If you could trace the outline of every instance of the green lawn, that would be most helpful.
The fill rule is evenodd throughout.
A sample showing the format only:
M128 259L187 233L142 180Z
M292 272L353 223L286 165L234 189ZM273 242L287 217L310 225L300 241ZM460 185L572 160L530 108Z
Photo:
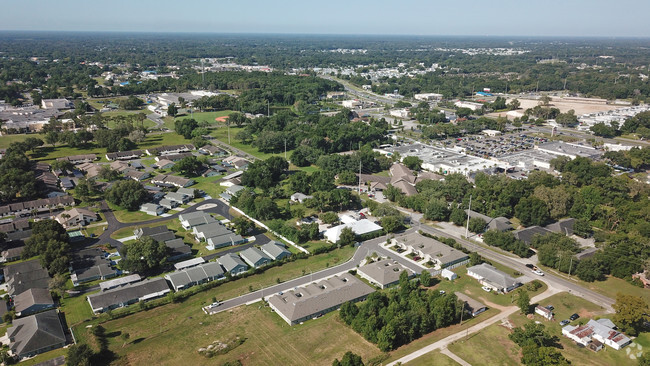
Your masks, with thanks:
M291 327L267 307L263 307L258 303L210 316L204 314L200 309L201 303L186 303L174 304L139 313L103 324L109 336L109 348L125 359L125 363L132 365L218 365L226 362L239 360L248 365L258 365L271 363L285 365L330 365L335 358L341 358L347 350L361 355L365 361L380 354L379 350L340 321L334 312L326 315L319 319L306 322L302 325ZM197 348L206 347L216 341L228 342L238 338L245 338L243 344L223 355L206 358L197 352ZM120 336L122 332L130 333L130 342L125 346ZM88 333L88 329L82 328L79 332Z
M36 356L33 358L18 363L22 366L29 366L36 365L43 362L56 358L63 355L64 357L67 353L67 349L60 348L60 349L53 350Z
M483 330L468 337L458 341L449 346L449 350L464 360L473 365L511 365L515 366L520 364L519 347L508 339L509 330L497 324L493 324Z
M11 143L16 142L21 142L30 137L38 138L43 139L45 135L39 134L3 134L0 138L0 148L7 148Z
M203 190L207 194L213 198L219 198L219 194L223 193L227 187L220 186L217 181L223 176L219 176L207 177L199 177L191 178L197 183L190 188L195 189Z
M107 203L113 212L117 220L124 223L136 222L145 221L157 218L157 217L145 213L141 211L129 211L109 202Z
M223 142L254 156L260 159L264 160L272 156L279 156L284 157L284 152L280 153L267 153L261 152L256 148L250 145L242 144L240 140L235 137L239 131L240 131L244 128L230 127L230 144L228 137L228 128L220 127L211 131L211 135L217 139ZM287 157L290 157L292 150L287 150Z
M93 316L92 312L86 297L95 292L86 293L72 297L67 297L61 300L61 304L60 311L65 313L65 315L68 327L71 327L84 321L91 319Z
M533 320L542 322L550 333L558 337L561 347L560 352L574 365L637 365L636 361L629 358L625 349L617 351L608 347L598 353L576 346L574 342L563 336L558 322L574 313L580 314L581 318L574 323L584 323L590 318L596 318L603 313L600 307L583 299L567 293L559 293L543 301L543 306L550 305L555 306L556 321L547 321L536 315ZM497 323L471 336L467 339L458 341L448 347L451 351L471 364L489 364L516 365L520 364L520 348L508 339L509 330ZM508 318L514 326L521 326L530 321L524 316L517 313ZM650 347L650 334L644 333L633 342L643 347ZM635 344L631 349L637 349Z
M209 112L195 112L192 114L185 114L181 116L177 116L174 120L180 120L190 118L194 118L198 122L207 122L211 124L225 124L222 122L216 122L215 118L227 116L235 111L229 110L223 110L225 111Z
M432 365L439 366L456 366L459 364L447 356L436 350L419 357L404 365L411 366L428 366Z
M435 290L444 290L448 292L461 292L475 299L484 303L489 307L489 303L493 303L502 306L510 306L515 305L513 301L516 301L516 290L508 294L498 294L482 290L481 285L477 280L467 275L465 266L454 269L453 271L458 274L459 278L453 281L443 279L439 284L435 286ZM543 292L548 288L544 283L542 287L533 292L528 291L531 298Z

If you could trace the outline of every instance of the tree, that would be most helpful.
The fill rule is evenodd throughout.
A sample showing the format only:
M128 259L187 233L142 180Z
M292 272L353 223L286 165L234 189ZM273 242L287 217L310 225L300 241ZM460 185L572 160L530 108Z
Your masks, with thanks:
M351 352L352 351L347 351L341 360L335 359L332 364L332 366L364 366L361 356L358 355Z
M115 170L114 170L108 165L103 165L99 168L97 177L104 180L109 181L113 181L119 178L120 174L120 173Z
M348 227L344 227L341 231L337 245L341 246L352 245L356 240L356 235L352 229Z
M574 110L572 110L574 109L570 110L566 113L560 113L556 118L556 122L562 125L563 126L576 126L579 122Z
M421 168L423 161L419 157L415 156L406 156L402 161L405 166L406 166L410 169L415 171L419 171Z
M430 272L426 270L422 270L422 271L419 278L420 280L421 285L427 287L431 286L432 281L431 274Z
M527 366L550 366L554 365L561 366L569 366L570 362L556 349L552 347L535 347L537 346L529 346L523 347L521 363Z
M344 171L343 171L338 174L338 180L339 184L348 185L353 185L357 183L358 183L358 179L357 175L353 172L348 170Z
M70 346L67 351L66 361L66 365L75 366L89 366L92 364L91 361L94 355L94 351L85 343L78 343Z
M122 181L118 181L105 192L105 196L108 201L130 211L134 211L138 209L140 205L148 200L149 194L139 182L132 180L124 180Z
M549 220L549 213L546 204L538 198L530 196L532 197L522 198L515 207L515 216L521 221L522 225L527 226L536 225L541 226L546 224Z
M519 290L518 292L517 305L520 309L521 314L528 314L530 311L530 297L527 291L523 290Z
M604 279L605 271L604 266L598 258L591 257L579 261L576 268L575 273L580 279L587 282L591 282Z
M120 100L118 103L121 108L127 110L136 110L140 108L144 103L142 100L132 95L126 99Z
M323 222L324 223L330 225L339 221L339 217L338 216L335 212L331 211L328 211L321 214L320 213L320 218Z
M516 110L520 108L521 103L515 98L516 99L512 99L507 105L508 109L512 110Z
M175 132L180 135L187 139L191 139L193 130L199 127L197 121L193 119L189 119L185 118L186 119L175 121L174 125L175 127Z
M404 229L403 218L399 215L391 215L389 216L385 216L381 218L380 223L383 228L385 233L392 233Z
M178 109L175 103L171 103L168 107L168 108L167 112L169 116L174 117L178 114Z
M48 131L44 137L46 143L53 145L51 146L56 146L56 143L59 143L60 133L56 131Z
M641 296L627 295L619 292L616 297L616 301L613 306L615 313L613 320L622 330L623 332L633 336L637 336L644 327L644 323L650 319L648 315L649 309L648 305Z
M540 97L539 101L539 105L544 106L549 106L551 101L552 101L552 98L546 94L544 94Z
M245 235L251 230L255 227L254 223L243 216L238 216L233 219L233 227L235 228L235 232L240 235L244 236Z
M53 276L53 278L49 281L48 286L49 290L57 292L62 298L64 289L65 289L68 277L62 273L58 273Z
M486 228L486 224L485 220L479 217L471 217L469 221L468 228L471 232L479 234L484 232Z
M186 176L193 177L198 176L203 168L203 166L198 160L196 156L188 156L175 163L172 167L171 170L175 172L179 172Z
M158 242L148 236L144 236L135 241L124 246L124 251L126 258L121 261L122 268L132 272L142 273L162 265L165 263L168 253L168 247L162 242Z

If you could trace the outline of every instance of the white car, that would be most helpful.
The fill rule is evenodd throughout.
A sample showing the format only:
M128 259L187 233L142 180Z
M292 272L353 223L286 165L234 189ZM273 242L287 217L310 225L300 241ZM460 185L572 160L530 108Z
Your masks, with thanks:
M491 288L486 286L482 286L482 289L487 292L491 292L492 289Z
M544 272L540 271L542 270L536 269L538 270L535 270L532 272L540 276L544 276Z

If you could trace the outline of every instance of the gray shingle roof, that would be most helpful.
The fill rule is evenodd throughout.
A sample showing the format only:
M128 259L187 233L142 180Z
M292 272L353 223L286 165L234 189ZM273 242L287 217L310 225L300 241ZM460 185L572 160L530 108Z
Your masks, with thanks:
M241 259L238 255L232 254L227 254L219 258L218 261L224 268L227 272L231 272L231 271L239 266L243 266L244 268L248 268L248 267Z
M56 310L51 310L45 312L14 320L12 327L7 329L7 334L11 340L11 347L12 351L20 356L36 352L43 349L57 346L61 347L65 344L66 340L63 328Z
M500 289L506 289L514 286L518 283L517 280L503 272L490 265L486 263L482 263L482 264L470 267L466 271L474 273L482 277L484 281L494 285Z
M281 259L285 257L291 256L291 252L286 249L283 245L279 245L274 242L270 242L261 246L262 251L269 256L274 260Z
M110 307L129 302L136 301L141 298L147 297L153 294L166 293L170 291L168 284L164 278L155 278L126 285L122 287L102 292L97 294L89 295L88 299L93 309L106 309Z
M513 233L516 239L520 240L529 245L531 244L534 236L539 235L545 236L553 232L547 229L537 226L532 226L526 228L514 231Z
M287 319L293 322L302 319L316 315L329 309L335 308L345 302L359 299L366 296L375 290L352 275L346 273L339 276L335 276L331 278L307 285L308 286L285 292L283 295L276 294L267 299L271 305Z
M20 313L34 305L53 305L54 302L50 293L48 289L42 288L32 288L34 289L29 289L21 293L14 297L15 311L18 313Z
M241 258L245 261L250 265L254 267L260 266L272 261L272 258L271 258L259 249L255 247L250 247L240 253Z
M382 286L385 286L399 281L399 275L406 270L409 276L414 275L413 271L409 270L393 260L387 259L382 260L359 267L358 271L373 279L374 281Z

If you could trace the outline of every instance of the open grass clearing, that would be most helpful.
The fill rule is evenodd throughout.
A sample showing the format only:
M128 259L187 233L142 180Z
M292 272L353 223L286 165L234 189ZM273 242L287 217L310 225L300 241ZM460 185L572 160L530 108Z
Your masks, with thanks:
M498 324L494 324L479 332L471 335L456 342L449 346L449 350L464 360L473 365L510 365L515 366L520 364L520 348L507 338L510 331Z
M223 110L225 111L207 112L195 112L191 114L187 113L188 114L183 114L174 118L175 121L180 120L192 118L198 122L206 122L210 124L215 124L213 125L219 124L224 125L224 122L217 122L216 118L229 116L228 115L235 112L231 110Z
M222 364L229 361L241 360L243 364L254 365L272 363L286 365L330 365L335 358L341 358L347 350L361 355L364 360L379 355L379 350L341 322L335 312L297 326L291 327L267 307L263 307L260 303L241 307L211 316L205 315L200 309L200 303L192 306L184 303L171 305L139 313L103 324L107 331L110 349L126 359L130 365L175 365L182 364L195 365ZM217 340L227 342L237 337L245 338L244 343L224 355L218 355L211 358L206 358L197 352L198 348L205 347ZM123 348L122 332L130 333L130 341ZM88 332L85 328L80 332Z
M21 142L30 137L38 138L40 139L44 139L44 135L40 134L3 134L0 138L0 148L7 148L11 143L16 142Z
M244 128L232 127L229 128L230 138L230 143L228 137L228 128L224 127L220 127L211 131L211 135L222 142L243 151L260 159L264 160L272 156L279 156L284 157L284 152L280 153L267 153L259 151L257 148L250 145L244 144L238 139L236 137L237 133ZM290 157L292 150L287 150L287 157Z
M444 354L437 350L417 358L412 361L405 364L405 365L410 366L428 366L432 365L439 366L455 366L459 365L459 364Z

